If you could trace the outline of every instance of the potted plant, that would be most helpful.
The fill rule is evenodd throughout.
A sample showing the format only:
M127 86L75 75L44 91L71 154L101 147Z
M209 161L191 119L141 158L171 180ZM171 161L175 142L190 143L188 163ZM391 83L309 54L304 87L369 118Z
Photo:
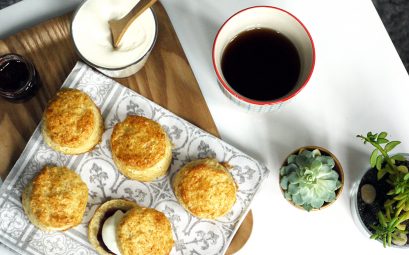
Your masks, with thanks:
M337 158L330 152L323 148L315 146L307 146L299 149L292 153L288 156L280 169L280 186L284 196L290 203L297 207L307 211L316 210L327 207L337 199L342 192L344 180L343 170Z
M366 136L358 135L357 137L363 140L364 144L371 144L374 148L370 157L370 169L366 171L360 179L358 183L354 185L352 194L351 207L354 211L353 215L358 218L358 221L370 235L371 238L382 242L384 247L393 245L400 246L406 245L408 240L407 236L408 232L407 226L409 222L409 175L408 171L409 165L407 154L397 154L391 155L390 153L401 141L388 141L386 132L375 134L369 132Z

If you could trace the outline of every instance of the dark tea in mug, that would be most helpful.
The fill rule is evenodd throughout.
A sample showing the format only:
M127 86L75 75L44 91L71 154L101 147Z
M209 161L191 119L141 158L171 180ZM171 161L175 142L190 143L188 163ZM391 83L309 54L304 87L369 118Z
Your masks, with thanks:
M221 69L224 77L230 86L238 93L247 98L259 101L268 101L283 98L295 89L300 73L300 58L296 48L290 40L282 34L271 29L265 28L257 28L246 31L240 33L228 44L224 50L221 61Z

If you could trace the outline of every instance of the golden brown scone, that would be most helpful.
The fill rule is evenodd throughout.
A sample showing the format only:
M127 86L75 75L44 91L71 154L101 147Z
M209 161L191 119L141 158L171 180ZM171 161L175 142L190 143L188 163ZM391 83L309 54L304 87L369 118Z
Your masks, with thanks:
M101 140L104 129L102 117L100 111L88 95L80 90L74 89L62 89L48 105L43 115L42 133L45 141L50 147L65 154L78 154L87 152L94 148Z
M169 221L164 214L154 209L150 208L137 207L128 211L121 220L117 228L117 237L119 249L122 255L166 255L170 253L174 243L171 225Z
M173 183L173 188L176 196L182 206L193 215L200 218L215 219L228 213L231 209L236 201L236 185L231 175L225 166L214 159L200 159L191 162L182 167L175 176Z
M131 209L139 206L135 203L127 200L119 199L115 199L106 202L99 207L95 212L89 224L88 229L88 238L90 242L99 254L104 255L108 255L113 254L109 250L103 243L102 239L98 240L98 235L100 237L104 221L108 218L114 214L118 210L122 210L120 211L126 212Z
M22 204L25 212L31 222L40 229L49 231L58 230L66 230L75 226L81 223L85 211L88 198L88 189L86 184L81 180L80 176L73 171L65 167L45 166L39 173L25 188L22 195Z
M113 159L120 172L131 179L142 181L151 181L166 174L172 159L171 143L167 135L161 126L157 122L141 116L128 116L124 121L115 125L111 138L111 146Z

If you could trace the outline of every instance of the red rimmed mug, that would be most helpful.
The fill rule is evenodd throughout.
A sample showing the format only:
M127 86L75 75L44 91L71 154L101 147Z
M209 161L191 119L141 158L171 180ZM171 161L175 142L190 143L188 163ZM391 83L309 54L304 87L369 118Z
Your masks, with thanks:
M282 104L297 95L307 84L313 72L315 61L315 50L313 40L309 32L300 20L290 13L280 8L269 6L254 6L240 11L232 16L222 25L217 34L214 41L212 55L213 64L218 80L220 86L227 97L240 106L252 111L261 112L268 112L280 108ZM300 59L300 70L297 82L292 90L287 94L282 97L264 101L257 100L249 98L235 91L225 78L222 71L221 64L224 51L227 45L239 35L240 33L257 28L264 28L271 29L287 37L296 48Z

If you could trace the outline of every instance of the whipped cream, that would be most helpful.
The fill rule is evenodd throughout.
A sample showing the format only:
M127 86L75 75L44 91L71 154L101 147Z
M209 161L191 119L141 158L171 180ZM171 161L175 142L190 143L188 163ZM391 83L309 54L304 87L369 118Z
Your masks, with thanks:
M72 35L76 46L81 55L92 64L98 67L112 69L125 67L136 62L145 56L150 50L154 43L157 30L156 23L153 12L149 9L142 14L133 22L124 36L118 48L113 47L111 34L108 21L112 19L119 19L126 15L139 0L87 0L77 12L72 24Z
M116 238L116 230L119 223L122 218L123 218L124 214L121 210L118 210L110 217L104 222L102 229L102 239L104 243L108 248L109 250L115 254L120 255L121 255L120 250L119 252L118 244Z

